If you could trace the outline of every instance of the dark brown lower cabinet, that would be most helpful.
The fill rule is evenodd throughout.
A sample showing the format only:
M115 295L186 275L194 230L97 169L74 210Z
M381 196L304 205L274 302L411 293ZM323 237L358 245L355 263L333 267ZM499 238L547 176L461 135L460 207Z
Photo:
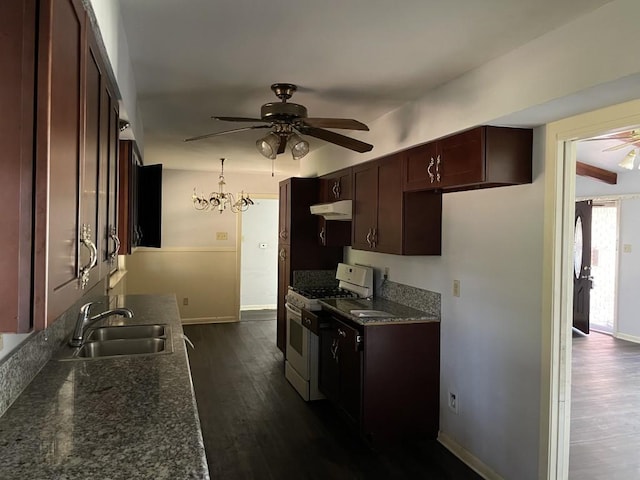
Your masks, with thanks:
M372 447L382 447L408 437L436 438L438 432L439 418L439 344L440 326L439 322L417 323L399 323L362 326L334 314L325 314L321 319L320 341L319 388L345 418Z

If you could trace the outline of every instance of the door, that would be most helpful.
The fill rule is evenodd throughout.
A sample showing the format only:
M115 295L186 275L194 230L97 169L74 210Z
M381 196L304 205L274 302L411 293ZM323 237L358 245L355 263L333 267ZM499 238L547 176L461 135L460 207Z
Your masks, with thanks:
M592 200L576 202L575 210L574 249L574 265L573 322L573 326L584 333L589 333L590 292L592 286L591 265L591 234L592 212Z

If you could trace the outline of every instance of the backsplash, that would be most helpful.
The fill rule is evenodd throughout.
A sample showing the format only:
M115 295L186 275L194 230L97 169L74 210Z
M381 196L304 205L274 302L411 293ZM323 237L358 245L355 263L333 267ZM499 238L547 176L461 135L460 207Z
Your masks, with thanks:
M378 288L376 292L376 296L420 310L432 315L441 317L441 297L440 293L435 292L393 282L386 280Z
M293 272L293 287L314 287L337 286L338 282L335 277L336 275L336 269L332 270L297 270Z
M0 415L1 417L37 374L51 358L53 354L69 337L74 327L78 312L81 306L88 301L95 300L103 295L104 285L100 284L90 291L45 329L32 334L19 345L6 357L0 360Z

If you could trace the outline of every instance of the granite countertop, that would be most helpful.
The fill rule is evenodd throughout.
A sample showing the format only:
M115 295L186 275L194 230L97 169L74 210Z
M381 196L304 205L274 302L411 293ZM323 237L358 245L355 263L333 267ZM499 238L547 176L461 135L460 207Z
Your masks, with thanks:
M356 323L363 325L378 325L404 323L413 323L436 322L440 321L439 317L411 307L385 299L376 297L371 299L332 298L324 299L320 299L319 303L325 308L341 315ZM379 312L384 312L377 316L361 316L350 313L354 310L373 310Z
M135 295L105 298L105 305L130 308L134 313L133 319L111 317L101 324L141 324L164 323L171 325L173 353L135 356L95 360L61 361L54 359L48 362L20 396L0 419L0 479L89 479L209 479L209 475L188 361L175 297L170 295Z

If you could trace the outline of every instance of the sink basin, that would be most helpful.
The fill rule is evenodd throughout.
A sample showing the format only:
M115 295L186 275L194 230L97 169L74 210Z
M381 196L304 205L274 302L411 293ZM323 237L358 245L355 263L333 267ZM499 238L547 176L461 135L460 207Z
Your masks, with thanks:
M367 309L362 310L350 310L350 314L363 318L385 317L389 318L394 316L390 313L383 311Z
M156 338L165 337L166 333L165 326L167 325L157 324L151 325L138 325L116 326L110 326L97 328L92 331L87 338L86 342L99 341L103 341L123 339Z
M78 350L76 358L98 358L118 356L124 356L146 354L154 354L161 353L166 351L166 340L163 338L139 338L135 339L123 339L87 342Z
M107 358L116 358L129 356L168 354L173 352L173 345L170 325L164 324L150 324L148 325L124 325L99 327L89 331L84 344L79 348L72 348L67 346L56 353L56 358L63 361L72 360L95 360Z

